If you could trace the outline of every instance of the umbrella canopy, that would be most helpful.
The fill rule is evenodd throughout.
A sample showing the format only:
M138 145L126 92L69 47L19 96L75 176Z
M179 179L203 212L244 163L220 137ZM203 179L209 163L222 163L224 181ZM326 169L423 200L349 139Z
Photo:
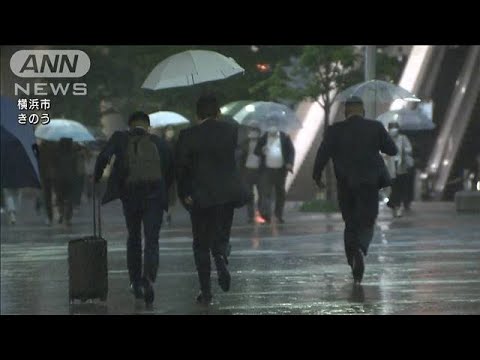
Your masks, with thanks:
M265 132L274 120L279 130L286 132L294 131L302 127L294 111L287 106L282 104L271 102L254 102L245 106L232 117L240 124L247 126L257 126Z
M2 187L18 188L25 187L40 187L38 161L32 148L36 143L33 125L29 124L19 125L18 120L19 110L14 100L4 96L0 97L0 119L2 136L1 149L2 173Z
M401 99L409 101L421 101L414 94L401 87L391 83L379 80L370 80L352 86L341 92L338 96L338 100L344 101L353 96L357 96L363 99L364 102L385 102L385 103L393 101L397 99Z
M46 125L39 125L35 132L35 136L40 139L51 141L58 141L62 138L71 138L75 142L82 142L95 141L95 139L85 126L78 122L73 120L61 119L53 119Z
M240 66L234 60L216 52L201 50L189 50L171 56L159 63L151 72L143 83L142 88L154 90L187 86L191 86L200 83L224 79L240 73L244 73L245 70Z
M424 113L417 110L399 109L401 110L390 111L383 113L376 119L382 122L385 127L388 127L388 124L392 122L398 122L399 126L401 130L410 131L427 130L431 130L435 128L435 125L430 118L427 117Z
M161 111L149 114L150 122L150 126L154 128L157 127L165 127L171 125L177 125L188 124L191 122L181 115L177 113L168 111Z
M33 162L31 161L23 143L3 126L0 126L1 156L1 188L18 188L31 187L40 188L40 182L38 174L38 164L36 160Z

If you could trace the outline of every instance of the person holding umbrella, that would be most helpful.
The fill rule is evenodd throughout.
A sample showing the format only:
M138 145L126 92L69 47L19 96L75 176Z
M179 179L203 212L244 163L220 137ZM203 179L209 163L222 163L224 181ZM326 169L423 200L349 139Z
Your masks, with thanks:
M13 100L4 96L0 96L0 108L1 112L0 116L1 154L1 184L3 199L7 208L10 224L15 224L17 219L17 213L20 196L22 188L29 187L40 188L40 179L38 167L38 150L35 139L33 125L28 123L23 125L18 125L18 108Z
M402 217L402 203L406 211L409 211L410 199L410 191L409 187L410 183L409 174L410 170L414 167L414 161L412 155L412 146L407 136L403 134L400 134L400 128L398 122L393 121L388 124L388 130L398 149L398 154L395 156L386 156L385 159L392 181L391 192L387 206L391 208L394 217Z
M258 141L254 154L261 158L260 173L260 192L261 196L260 213L267 223L271 223L271 196L272 188L275 188L275 215L279 223L284 224L283 213L286 194L285 185L288 172L292 172L295 158L295 149L292 141L288 134L279 129L280 114L273 113L267 117L266 121L267 127L267 131Z

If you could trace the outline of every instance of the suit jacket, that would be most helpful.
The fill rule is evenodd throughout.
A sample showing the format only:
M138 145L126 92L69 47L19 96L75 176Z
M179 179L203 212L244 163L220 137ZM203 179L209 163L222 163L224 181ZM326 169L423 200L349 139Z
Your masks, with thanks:
M332 125L328 127L325 137L317 153L313 173L314 180L320 179L323 170L329 159L333 160L336 178L341 183L351 187L355 187L360 184L365 184L378 185L380 188L385 186L384 176L388 175L384 162L379 152L392 156L397 154L397 147L381 122L366 119L360 116L352 116L346 120Z
M245 190L239 174L235 159L235 152L237 145L238 127L226 122L213 119L208 119L198 125L184 129L180 133L176 150L176 173L178 194L182 202L187 196L191 196L195 206L203 208L230 203L240 207L245 200Z
M291 164L293 168L295 156L295 150L292 142L289 136L285 132L280 132L281 149L284 161L284 170L286 164ZM268 133L265 133L259 140L256 147L254 152L256 155L261 157L261 162L260 169L264 169L266 167L266 163L265 154L263 153L263 149L267 142L268 137Z
M140 134L146 130L137 128L130 131L116 131L110 138L102 152L98 155L95 166L95 178L97 179L101 177L106 166L109 162L113 155L115 155L115 162L111 173L108 179L106 191L102 200L102 205L119 198L121 199L126 196L126 186L125 188L126 172L125 159L130 132L134 134ZM164 210L168 209L168 191L174 179L174 171L173 156L171 151L165 141L157 136L149 134L156 145L160 155L163 177L158 186L159 195L161 199Z

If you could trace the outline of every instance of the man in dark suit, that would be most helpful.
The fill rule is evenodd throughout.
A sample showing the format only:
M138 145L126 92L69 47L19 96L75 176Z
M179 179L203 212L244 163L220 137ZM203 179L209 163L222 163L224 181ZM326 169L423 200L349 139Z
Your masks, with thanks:
M267 132L259 139L254 152L256 155L261 157L259 188L261 202L260 207L260 213L268 224L271 220L271 198L272 188L275 188L275 215L279 223L284 223L283 212L285 203L286 193L285 184L288 171L292 172L294 163L295 153L294 147L289 135L279 130L278 124L280 120L274 116L267 119Z
M219 108L216 98L210 95L204 95L197 101L196 112L200 124L181 131L176 147L177 186L179 198L189 211L191 215L194 257L200 284L200 293L197 298L197 302L204 304L210 303L212 296L210 280L211 267L210 252L214 259L218 275L219 284L223 291L229 291L231 278L227 267L228 263L229 241L234 212L234 208L244 205L244 193L235 160L235 152L237 144L237 127L227 122L218 120Z
M96 183L100 180L105 168L114 155L115 161L102 202L104 204L116 199L121 199L128 232L127 249L127 263L131 285L131 289L137 299L144 298L146 304L150 305L154 299L153 283L156 279L159 260L159 234L162 222L163 212L168 210L168 196L167 191L170 187L174 178L173 156L165 141L154 135L148 133L150 122L148 115L142 112L136 112L131 115L128 122L129 130L114 132L103 150L99 155L96 162L94 176ZM143 221L145 240L143 270L142 275L142 246L141 227Z
M351 267L355 283L360 284L362 280L364 271L364 256L367 255L368 249L373 236L374 225L378 214L379 199L378 194L379 189L389 185L388 173L379 151L391 156L396 155L397 149L395 144L383 126L381 122L365 119L362 99L358 97L351 97L345 103L345 114L346 120L330 126L316 156L313 174L313 178L319 187L323 186L321 182L322 171L331 157L333 162L338 185L338 199L343 218L346 224L344 234L345 250L348 263Z

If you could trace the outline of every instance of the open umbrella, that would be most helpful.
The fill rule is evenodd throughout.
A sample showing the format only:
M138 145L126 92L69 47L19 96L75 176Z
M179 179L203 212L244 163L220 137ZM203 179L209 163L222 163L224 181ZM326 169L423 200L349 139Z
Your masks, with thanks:
M376 119L382 122L386 128L390 122L398 122L399 126L401 130L409 131L430 130L434 129L435 125L430 118L429 118L422 112L417 110L401 109L400 110L390 111L383 113Z
M35 136L40 139L51 141L58 141L62 138L71 138L75 142L82 142L95 141L94 137L84 125L78 122L73 120L61 119L52 119L48 124L44 125L39 125L35 131Z
M143 83L142 88L155 90L195 85L200 83L224 79L240 73L244 73L244 69L236 63L233 59L216 52L203 50L189 50L171 56L159 63L151 72Z
M376 107L377 103L389 103L395 100L400 99L407 101L414 101L419 102L421 100L409 91L392 83L379 80L370 80L352 86L338 94L337 100L344 101L353 96L358 96L363 100L367 107L372 104L374 104L374 114L367 114L376 118Z
M188 124L191 122L181 115L177 113L168 111L161 111L149 114L150 122L150 126L155 128L156 127L165 127L169 125L177 125Z
M232 117L240 124L247 126L254 124L259 126L261 130L266 131L269 125L269 121L275 118L279 130L286 132L294 131L302 127L301 123L296 116L295 112L285 105L272 102L254 102L245 106Z
M29 123L22 125L18 123L18 118L19 110L14 100L4 96L0 98L1 148L1 188L8 188L40 187L40 180L37 157L34 152L34 147L36 143L33 126Z

